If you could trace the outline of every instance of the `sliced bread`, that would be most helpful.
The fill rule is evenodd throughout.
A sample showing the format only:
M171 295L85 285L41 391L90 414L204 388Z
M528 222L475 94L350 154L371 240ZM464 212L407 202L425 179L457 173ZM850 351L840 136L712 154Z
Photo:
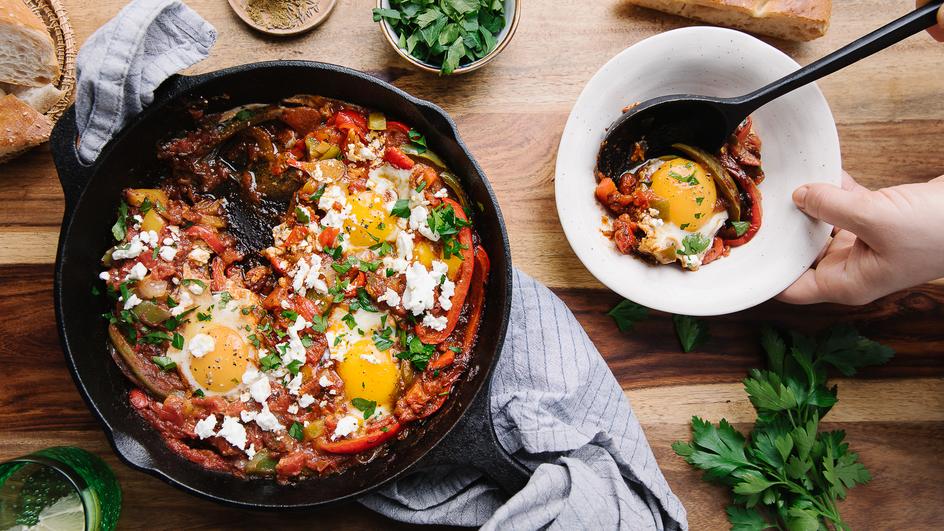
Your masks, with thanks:
M42 20L21 0L0 0L0 82L8 83L16 85L37 87L56 82L60 73L55 44Z

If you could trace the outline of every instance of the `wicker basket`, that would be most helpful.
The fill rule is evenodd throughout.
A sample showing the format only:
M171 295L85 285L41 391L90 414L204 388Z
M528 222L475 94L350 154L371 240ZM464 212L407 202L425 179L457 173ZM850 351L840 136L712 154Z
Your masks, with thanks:
M75 61L76 57L76 46L72 28L64 8L59 0L24 0L27 5L43 20L56 45L57 54L61 73L59 79L53 84L63 92L61 99L45 113L49 120L54 124L73 101L76 81Z

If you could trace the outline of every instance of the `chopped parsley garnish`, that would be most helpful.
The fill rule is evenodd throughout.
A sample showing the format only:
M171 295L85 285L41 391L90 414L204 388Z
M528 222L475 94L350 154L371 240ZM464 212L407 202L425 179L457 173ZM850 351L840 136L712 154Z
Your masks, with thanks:
M219 293L220 298L220 302L225 306L226 305L231 301L233 300L233 298L231 294L227 291L224 291Z
M329 293L333 298L333 302L337 303L342 301L345 293L350 283L346 280L339 283L337 283L329 289Z
M358 288L356 298L352 300L349 307L351 311L362 310L373 313L378 311L369 295L364 288Z
M374 251L378 253L378 255L382 257L386 255L391 253L393 250L392 246L387 242L384 241L370 246L369 249Z
M177 306L178 306L178 302L170 296L168 295L165 301L169 308L173 308Z
M416 193L420 193L421 192L426 188L427 184L428 183L424 180L417 185L415 189Z
M744 221L732 221L731 224L734 229L737 236L739 237L746 233L750 226L750 222Z
M288 431L289 435L296 440L301 441L304 439L304 432L302 424L298 422L293 422Z
M197 389L192 392L193 396L200 397L205 397L205 395L204 391L200 389Z
M326 189L326 184L323 184L308 198L309 202L315 203L319 201Z
M392 277L397 272L392 268L387 268L385 274L386 272L386 277Z
M310 223L311 219L309 214L307 210L301 207L297 206L295 208L295 214L296 220L300 223L306 224Z
M381 262L377 261L369 262L370 261L359 260L359 268L366 271L375 272L379 266Z
M257 348L260 347L261 343L257 335L255 334L250 334L250 335L246 337L248 338L253 345L253 346Z
M346 274L353 266L359 262L357 258L352 256L347 258L344 262L337 262L332 264L331 267L338 273L342 275Z
M316 315L312 317L312 327L315 331L320 333L324 333L327 328L327 318L323 316Z
M198 321L204 322L209 321L212 319L212 314L208 312L207 313L199 312L198 311L197 316Z
M453 256L462 258L462 251L468 249L468 247L461 244L455 237L446 237L443 242L443 255L444 259L448 259Z
M179 332L174 332L172 339L172 343L171 343L173 347L179 350L183 348L184 344L184 338Z
M683 245L683 249L677 250L677 254L686 255L696 255L702 252L711 245L711 240L701 233L694 233L685 236L682 241Z
M270 371L277 368L281 365L281 360L279 356L275 353L271 353L259 359L260 364L261 368L265 371Z
M150 359L163 371L168 371L176 368L177 366L175 362L170 358L166 356L154 356Z
M370 418L376 411L377 402L370 400L362 398L357 397L352 399L351 404L357 409L362 412L365 420Z
M682 183L690 185L695 185L700 184L698 180L695 176L694 170L688 175L684 176L672 170L667 173L670 177Z
M289 320L290 321L295 322L298 318L298 313L292 310L284 310L280 313L282 317Z
M431 357L435 354L435 346L425 344L416 336L410 335L404 343L408 346L407 350L396 354L397 358L410 361L419 371L425 370Z
M378 350L385 351L389 349L393 346L394 342L391 338L394 329L387 327L374 332L372 336L373 341Z
M206 283L201 280L197 279L184 279L180 282L185 286L196 285L205 290L207 287Z
M294 376L298 374L303 363L302 361L298 360L293 360L288 364L286 365L286 369Z
M409 218L411 213L409 206L409 199L398 199L394 205L391 211L391 215L402 218Z
M417 154L420 154L426 152L428 148L427 143L425 136L418 131L414 129L410 129L408 132L408 136L412 144L412 147L416 150ZM423 190L421 189L417 189L417 193ZM425 187L425 180L422 185Z
M340 245L334 247L328 247L324 248L325 253L332 257L333 259L337 260L341 258L342 254L342 249Z
M342 321L351 329L354 329L357 325L356 321L354 317L351 313L348 313L342 317Z
M118 212L118 218L112 228L113 237L118 241L122 241L125 237L126 233L126 221L128 214L128 205L122 200L119 205Z
M147 344L159 344L165 341L170 341L173 339L172 336L165 332L159 331L150 332L141 337L141 341Z
M704 200L704 197L696 197L695 200L697 205L701 205Z

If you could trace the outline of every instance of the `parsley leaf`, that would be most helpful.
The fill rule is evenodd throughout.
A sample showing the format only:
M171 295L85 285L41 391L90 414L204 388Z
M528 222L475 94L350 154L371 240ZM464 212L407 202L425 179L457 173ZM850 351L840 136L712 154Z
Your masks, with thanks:
M176 363L169 357L165 356L154 356L150 359L163 371L169 371L177 367Z
M270 371L277 368L281 365L281 360L279 356L275 353L271 353L259 359L260 364L261 368L265 371Z
M122 200L119 205L117 221L115 223L112 228L112 234L116 241L121 241L125 238L126 232L126 220L128 216L128 205Z
M299 441L304 440L304 432L302 424L296 421L297 422L293 422L288 431L289 435L293 438Z
M614 307L607 313L615 322L621 332L627 332L633 329L634 325L638 322L648 317L648 308L635 303L627 299L624 299Z
M690 352L699 344L707 338L707 326L701 321L693 317L681 315L673 315L673 322L684 352Z
M677 250L677 254L684 255L696 255L701 253L711 245L712 240L700 233L696 232L685 236L682 241L683 247L681 250ZM688 224L683 224L681 228L685 228Z
M357 409L362 412L365 420L373 416L376 410L377 405L376 401L369 400L362 398L357 397L352 399L351 404Z
M744 221L732 221L731 224L735 231L735 234L739 237L746 233L750 226L750 222Z
M409 206L409 199L398 199L395 203L391 211L391 215L402 218L409 218L411 213Z
M417 337L412 335L406 336L404 332L404 337L401 338L401 345L406 345L407 350L396 354L397 358L410 361L418 370L422 371L426 369L430 359L435 354L435 346L425 344Z
M306 224L310 223L311 219L309 214L307 210L299 206L295 206L295 215L296 219L299 223Z

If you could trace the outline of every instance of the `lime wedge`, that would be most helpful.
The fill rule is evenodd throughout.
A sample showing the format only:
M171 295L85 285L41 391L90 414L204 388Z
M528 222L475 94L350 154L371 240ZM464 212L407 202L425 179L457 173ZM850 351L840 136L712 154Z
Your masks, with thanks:
M71 493L42 510L38 516L37 524L28 527L20 526L12 528L17 531L35 530L50 531L72 531L83 530L85 525L85 518L84 509L80 497L75 493Z

